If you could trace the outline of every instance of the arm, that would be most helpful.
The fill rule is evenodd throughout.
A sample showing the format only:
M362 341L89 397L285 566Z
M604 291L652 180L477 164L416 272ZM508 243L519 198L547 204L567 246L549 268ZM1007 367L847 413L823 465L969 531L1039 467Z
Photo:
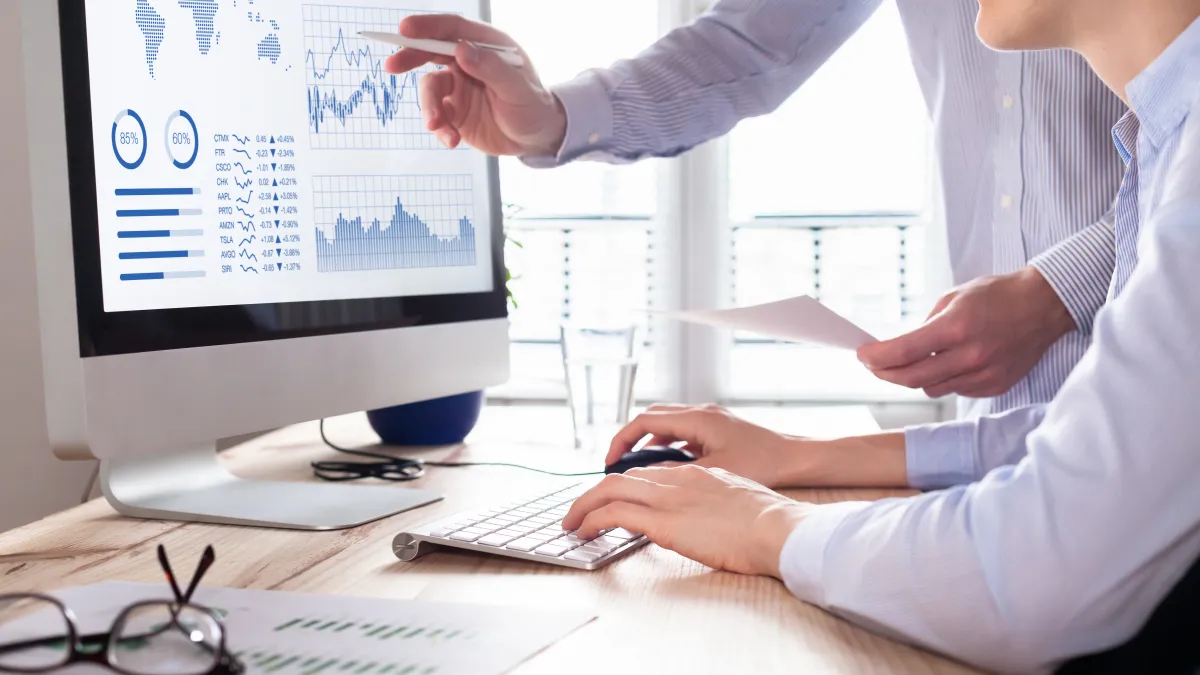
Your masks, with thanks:
M980 479L995 468L1017 464L1026 455L1026 437L1041 424L1046 412L1046 405L1035 405L1015 409L977 419L908 427L904 433L904 450L908 485L922 489L934 489L966 484Z
M587 71L576 79L552 89L567 115L567 133L557 157L525 158L532 166L552 166L580 158L625 162L652 156L673 156L729 131L742 119L771 112L810 77L876 10L882 0L823 0L799 2L792 0L724 0L690 26L675 30L634 59L620 61L608 69Z
M1095 343L1027 439L1028 455L1019 464L994 470L979 483L905 500L817 509L791 532L780 559L782 577L797 596L882 631L990 668L1021 671L1045 668L1069 657L1110 647L1129 639L1200 552L1200 467L1194 445L1200 429L1194 403L1200 399L1200 353L1193 341L1200 327L1200 295L1194 284L1194 261L1200 254L1200 202L1167 210L1144 231L1144 255L1124 294L1097 318Z
M1106 300L1115 265L1115 235L1113 227L1113 216L1110 212L1100 221L1033 259L1030 264L1038 270L1057 294L1075 322L1076 327L1083 335L1090 335L1096 315Z

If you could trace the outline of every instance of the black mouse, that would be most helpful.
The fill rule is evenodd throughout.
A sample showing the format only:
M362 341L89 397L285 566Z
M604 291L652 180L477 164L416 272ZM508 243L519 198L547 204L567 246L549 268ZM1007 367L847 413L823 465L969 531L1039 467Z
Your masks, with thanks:
M695 461L696 457L691 453L685 450L660 446L649 446L639 450L625 453L619 460L605 468L605 474L624 473L630 469L644 467L664 462L688 462Z

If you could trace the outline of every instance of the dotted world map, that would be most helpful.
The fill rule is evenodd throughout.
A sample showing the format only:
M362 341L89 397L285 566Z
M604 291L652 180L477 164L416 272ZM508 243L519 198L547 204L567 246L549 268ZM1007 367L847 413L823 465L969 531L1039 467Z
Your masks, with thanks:
M277 64L282 54L279 36L280 25L273 19L264 17L254 9L255 0L241 0L241 9L238 0L174 0L182 9L190 11L193 25L188 29L189 37L201 55L207 55L215 46L219 46L221 35L217 28L217 16L223 9L259 28L263 36L257 43L257 58L269 60L273 64ZM172 30L152 0L136 0L135 15L136 23L143 37L146 64L150 77L157 78L156 69L162 44ZM168 2L172 0L158 0L158 2Z

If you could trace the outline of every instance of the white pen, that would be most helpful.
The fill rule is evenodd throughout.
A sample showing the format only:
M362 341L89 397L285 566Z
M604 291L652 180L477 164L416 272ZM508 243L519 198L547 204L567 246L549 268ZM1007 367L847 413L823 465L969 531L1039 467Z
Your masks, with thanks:
M409 38L393 33L369 31L360 31L359 36L393 45L445 56L454 56L459 43L451 41ZM516 48L471 42L477 47L495 53L505 62L516 67L524 66L524 61Z

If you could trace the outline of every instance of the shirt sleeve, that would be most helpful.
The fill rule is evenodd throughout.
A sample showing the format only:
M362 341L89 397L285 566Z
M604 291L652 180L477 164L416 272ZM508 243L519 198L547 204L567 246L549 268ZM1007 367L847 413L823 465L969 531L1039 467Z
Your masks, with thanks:
M1090 336L1097 313L1106 301L1115 266L1115 234L1111 212L1100 221L1069 238L1031 260L1030 264L1038 270L1061 299L1082 334Z
M672 31L636 58L620 61L606 69L591 70L552 90L564 107L568 123L563 145L556 157L525 157L525 163L535 167L553 167L579 158L621 163L652 157L672 157L729 131L741 120L773 111L810 77L878 8L882 0L723 0L691 25Z
M1027 435L1039 426L1045 416L1046 404L1036 404L974 419L935 424L913 426L905 429L905 448L908 484L919 489L936 489L965 484L978 480L994 468L1015 464L1025 456Z
M1016 465L996 468L979 482L911 498L822 510L800 524L787 541L779 564L786 584L797 596L880 633L916 643L992 671L1041 673L1074 656L1111 648L1131 638L1200 554L1200 471L1195 444L1200 435L1200 352L1193 337L1200 333L1200 295L1195 284L1195 260L1200 259L1200 199L1181 207L1162 208L1155 220L1143 225L1141 259L1124 292L1098 315L1094 343L1045 412L1043 423L1025 438L1026 454Z

